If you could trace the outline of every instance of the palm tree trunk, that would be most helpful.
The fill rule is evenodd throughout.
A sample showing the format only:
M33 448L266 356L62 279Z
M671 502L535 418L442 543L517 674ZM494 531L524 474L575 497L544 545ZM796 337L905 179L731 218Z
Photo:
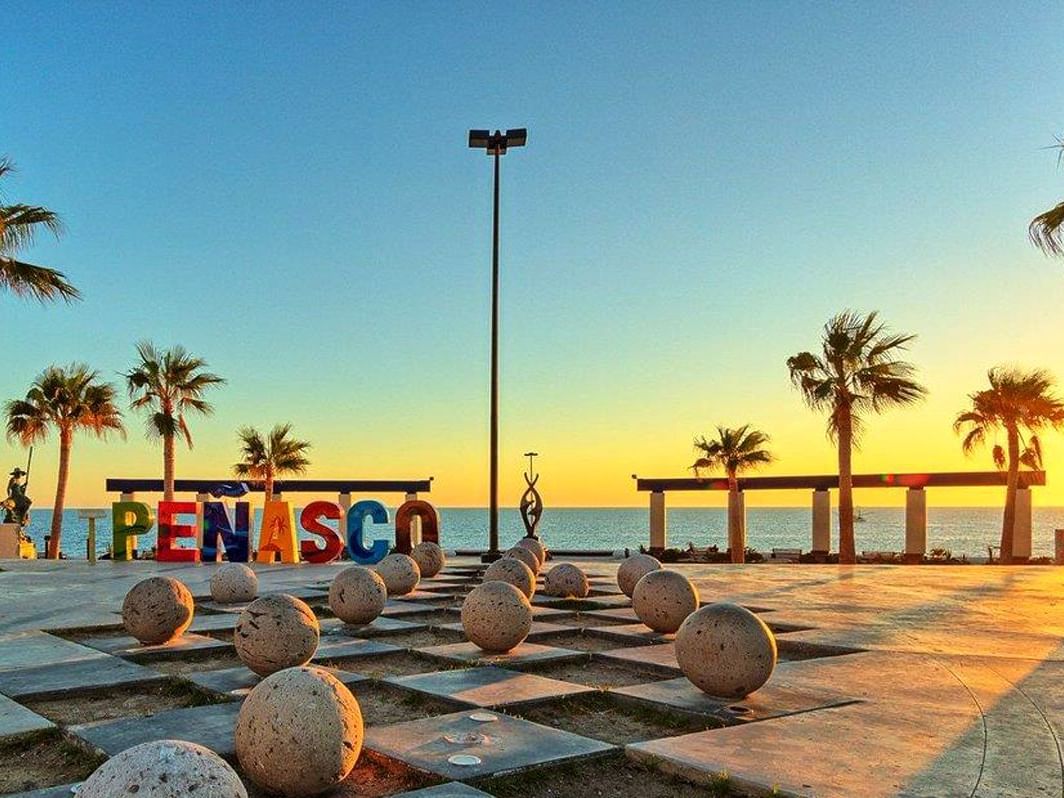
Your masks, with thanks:
M53 505L49 544L46 557L53 559L59 559L62 528L62 520L65 502L65 494L68 480L71 449L72 445L72 432L65 430L60 430L60 447L55 499Z
M174 437L171 433L163 436L164 493L164 501L173 501L174 493L175 455Z
M728 509L728 543L731 562L737 564L745 563L745 544L741 522L741 516L739 506L739 492L736 474L728 473L729 488Z
M264 500L264 504L272 501L274 493L274 475L271 469L267 468L264 478L264 491L265 495Z
M838 510L839 520L839 563L852 564L856 562L852 485L852 422L849 408L844 408L841 412L838 433L839 502Z
M1000 557L1002 564L1011 564L1013 555L1013 544L1016 514L1015 509L1018 484L1019 460L1019 440L1018 431L1010 428L1007 432L1008 440L1008 462L1006 498L1003 516Z

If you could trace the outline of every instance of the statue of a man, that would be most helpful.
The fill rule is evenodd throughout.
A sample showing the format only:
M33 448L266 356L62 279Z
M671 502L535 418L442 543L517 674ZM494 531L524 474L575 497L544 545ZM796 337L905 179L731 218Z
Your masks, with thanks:
M22 528L27 524L29 511L33 501L26 495L24 479L28 474L20 468L16 467L11 473L7 488L7 498L3 501L4 517L4 523L13 523Z

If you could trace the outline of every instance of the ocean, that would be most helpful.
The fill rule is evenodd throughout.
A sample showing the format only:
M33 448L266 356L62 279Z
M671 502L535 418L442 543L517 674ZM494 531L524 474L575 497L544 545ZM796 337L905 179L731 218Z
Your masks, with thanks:
M649 521L647 508L547 508L539 532L548 546L558 549L637 549L648 542ZM929 507L928 548L946 548L956 556L986 557L988 545L996 545L1000 538L1001 512L999 508ZM774 547L811 548L811 510L804 508L749 508L747 514L748 545L767 554ZM669 544L676 547L717 545L726 549L726 520L724 508L670 508L667 512ZM904 507L861 508L865 521L856 525L856 550L901 551L904 545ZM441 541L445 548L487 548L487 510L483 508L441 508ZM1033 556L1054 556L1054 529L1064 528L1064 507L1034 507ZM87 522L78 518L76 509L64 511L62 550L68 557L85 558ZM500 539L505 549L525 534L517 509L513 508L500 509ZM50 510L33 510L28 531L41 551L51 523ZM111 539L110 515L97 522L97 552L103 554ZM391 536L387 530L367 526L367 539ZM142 549L154 544L154 533L141 537ZM837 523L833 527L833 548L837 549Z

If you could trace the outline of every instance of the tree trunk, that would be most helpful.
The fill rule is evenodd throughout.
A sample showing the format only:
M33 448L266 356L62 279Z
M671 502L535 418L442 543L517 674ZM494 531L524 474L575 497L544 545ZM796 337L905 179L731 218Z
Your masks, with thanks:
M839 521L839 562L845 564L854 564L856 560L852 484L852 423L850 410L847 406L841 412L838 433L839 503L838 509Z
M47 551L47 558L58 559L61 548L62 519L65 502L65 495L69 472L69 465L72 442L72 432L64 430L60 430L60 447L55 499L53 505L49 545Z
M267 469L264 476L264 490L265 494L264 503L271 502L274 494L274 475L271 469Z
M745 563L745 546L738 500L740 496L736 474L729 472L728 477L729 486L728 509L728 543L731 562L737 564Z
M1017 429L1009 428L1007 432L1007 445L1008 449L1006 499L1004 508L1001 541L1000 561L1004 564L1011 564L1013 557L1013 544L1016 513L1015 508L1018 483L1019 461L1019 437Z
M173 434L167 434L163 438L164 492L164 501L173 501L174 495L175 451L175 443Z

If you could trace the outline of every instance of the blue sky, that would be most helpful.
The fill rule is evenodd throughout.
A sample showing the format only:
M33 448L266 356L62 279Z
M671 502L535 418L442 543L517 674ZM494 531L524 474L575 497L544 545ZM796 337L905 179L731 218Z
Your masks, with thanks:
M1064 372L1056 315L1064 299L1064 264L1042 258L1025 240L1026 221L1064 196L1064 175L1045 146L1064 131L1064 9L1041 4L541 3L498 8L466 3L170 4L38 3L22 9L0 55L6 80L0 92L0 149L20 165L7 196L54 207L69 225L61 242L43 240L26 256L63 269L86 295L78 306L44 308L2 297L5 346L0 393L14 397L50 361L86 360L112 376L127 366L136 339L182 344L204 355L231 383L216 396L217 416L197 424L197 448L178 462L188 476L224 471L235 455L234 428L289 419L316 445L316 476L434 476L441 504L479 504L485 498L490 161L464 145L468 127L529 127L529 147L506 156L503 166L503 494L517 500L522 451L542 450L547 493L569 505L638 503L627 475L679 473L690 460L690 438L715 423L754 422L774 435L781 474L832 468L821 419L806 411L787 384L784 359L816 342L819 326L838 309L878 309L897 327L921 334L913 354L932 393L925 406L872 424L858 471L985 466L961 457L948 423L990 365L1009 359ZM160 458L133 421L127 444L79 443L73 501L99 502L104 476L153 474ZM47 493L55 456L42 448L39 490Z

